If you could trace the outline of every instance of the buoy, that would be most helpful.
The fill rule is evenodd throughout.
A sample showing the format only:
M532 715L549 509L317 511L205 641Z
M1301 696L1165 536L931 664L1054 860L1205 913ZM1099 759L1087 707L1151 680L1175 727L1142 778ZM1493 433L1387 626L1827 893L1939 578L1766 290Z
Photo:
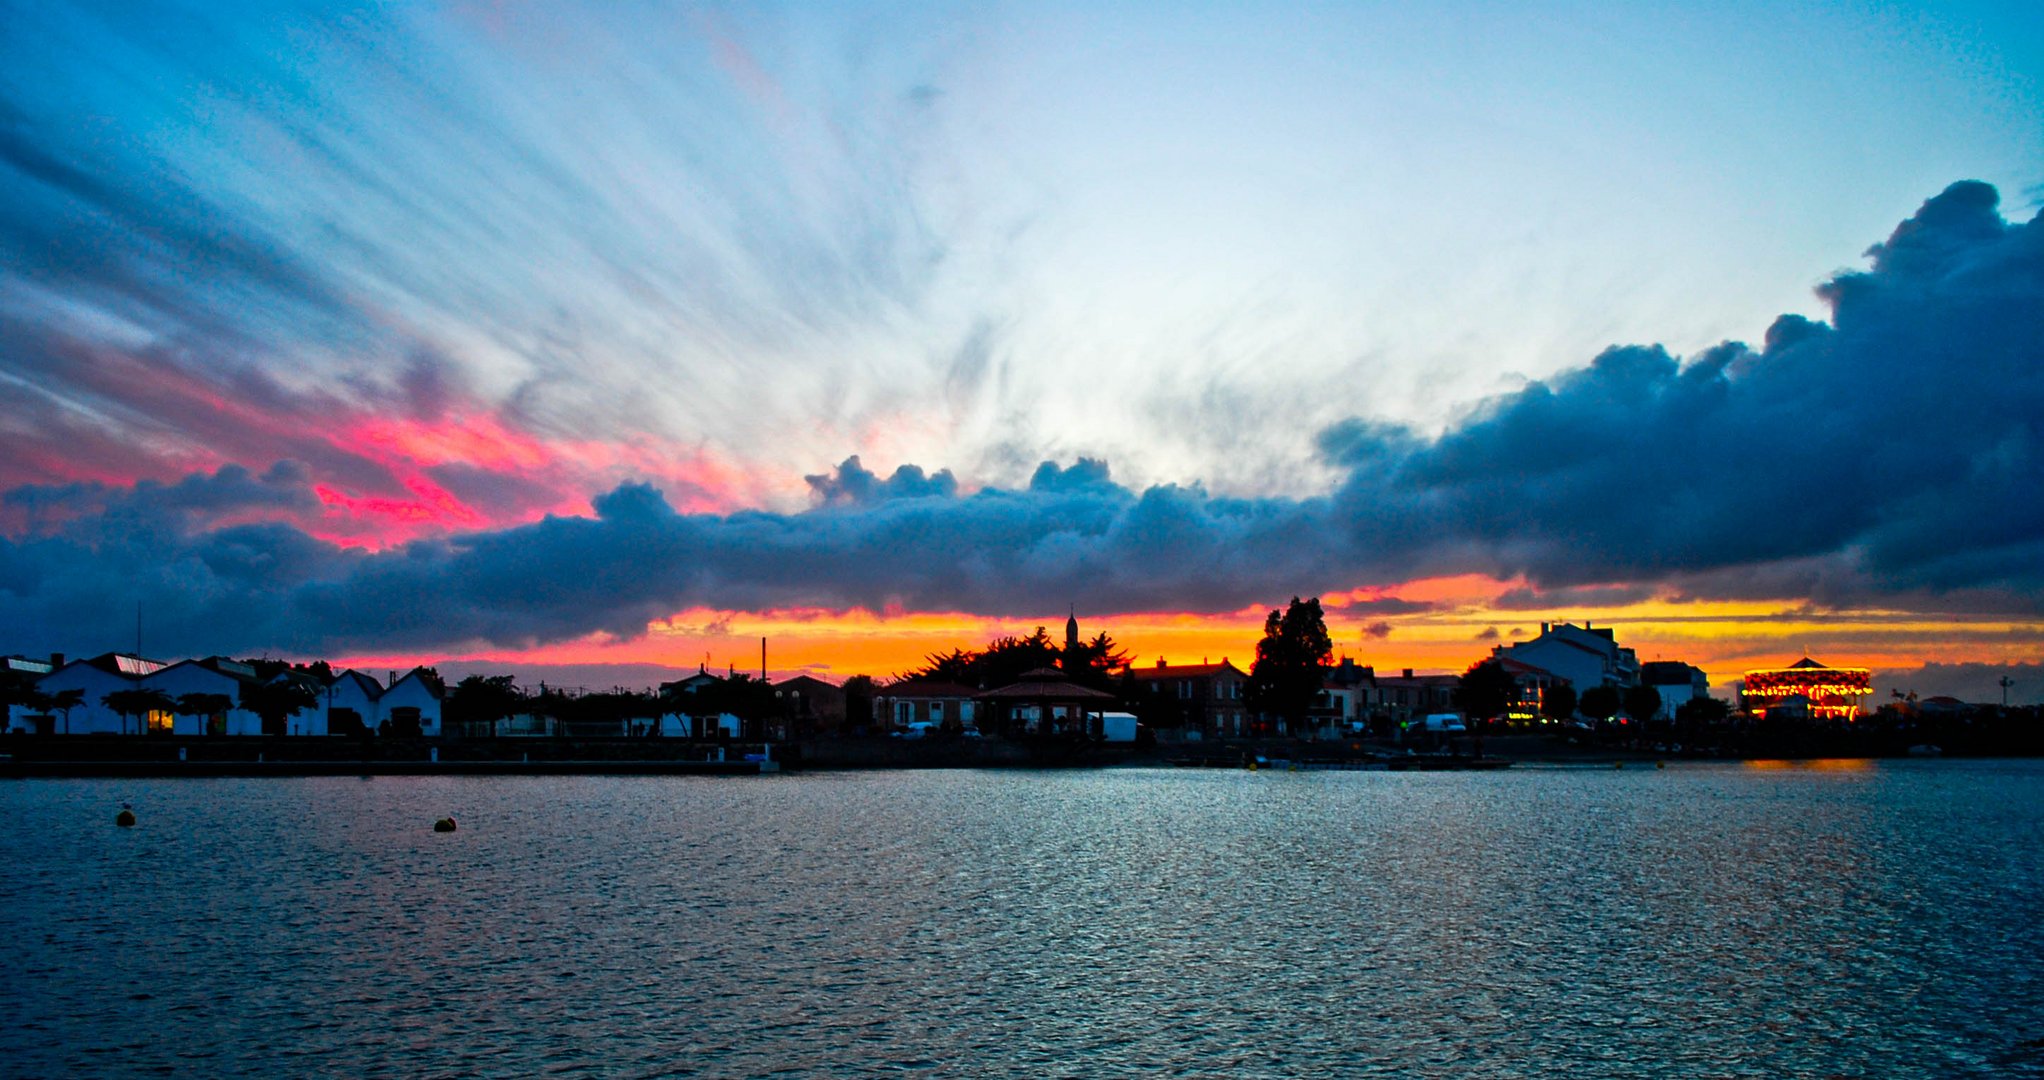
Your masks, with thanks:
M1614 765L1614 769L1623 769L1624 765L1624 761L1617 761L1613 763Z
M435 832L444 833L450 833L456 831L457 827L455 820L451 817L443 817L435 821L433 828Z
M1665 769L1665 762L1663 761L1657 760L1654 766L1658 769Z
M128 808L124 806L116 815L115 823L118 827L127 828L134 827L137 822L136 815Z

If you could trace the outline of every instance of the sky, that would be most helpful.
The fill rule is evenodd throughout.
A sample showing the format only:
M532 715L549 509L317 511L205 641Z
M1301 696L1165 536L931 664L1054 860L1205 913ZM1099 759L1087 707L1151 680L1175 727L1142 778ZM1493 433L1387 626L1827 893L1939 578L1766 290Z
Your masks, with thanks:
M2015 701L2044 696L2044 10L2033 4L1885 5L1196 5L0 4L0 609L0 652L86 654L136 646L151 655L272 655L382 666L495 666L591 685L644 685L673 668L757 667L835 677L903 672L925 655L1078 616L1151 662L1248 661L1267 608L1320 595L1339 651L1365 664L1453 672L1556 619L1610 625L1645 659L1689 659L1724 687L1742 671L1811 655L1989 701L2012 671Z

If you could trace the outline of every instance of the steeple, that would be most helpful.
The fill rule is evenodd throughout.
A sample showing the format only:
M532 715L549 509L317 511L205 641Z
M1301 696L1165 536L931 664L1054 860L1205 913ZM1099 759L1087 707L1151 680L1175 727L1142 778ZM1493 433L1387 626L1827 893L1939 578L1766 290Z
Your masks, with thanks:
M1066 646L1067 650L1075 651L1079 643L1079 630L1075 614L1075 607L1072 607L1067 621L1066 628Z

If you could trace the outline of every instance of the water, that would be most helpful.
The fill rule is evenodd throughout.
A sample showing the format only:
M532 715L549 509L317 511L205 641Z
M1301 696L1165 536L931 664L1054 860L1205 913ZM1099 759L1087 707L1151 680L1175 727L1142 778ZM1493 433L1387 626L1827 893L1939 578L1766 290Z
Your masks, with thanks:
M2044 764L1941 761L1789 768L1736 766L1402 774L1165 771L853 773L753 778L474 778L21 782L0 785L0 1073L11 1075L687 1076L879 1074L1077 1076L2044 1076ZM111 825L123 800L141 817L131 831ZM461 831L430 831L448 813Z

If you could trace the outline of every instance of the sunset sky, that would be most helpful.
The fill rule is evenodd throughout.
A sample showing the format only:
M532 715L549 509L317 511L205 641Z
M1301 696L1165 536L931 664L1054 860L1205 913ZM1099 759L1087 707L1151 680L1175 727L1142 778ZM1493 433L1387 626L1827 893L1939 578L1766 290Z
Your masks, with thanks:
M164 658L220 653L516 671L584 685L649 685L663 668L768 664L774 674L891 675L931 653L1078 617L1150 662L1249 661L1265 610L1297 594L1323 597L1338 650L1364 664L1453 671L1555 619L1608 623L1644 658L1694 661L1722 688L1743 670L1811 655L1976 698L2044 696L2044 5L1248 5L61 4L0 2L0 653L133 649Z

